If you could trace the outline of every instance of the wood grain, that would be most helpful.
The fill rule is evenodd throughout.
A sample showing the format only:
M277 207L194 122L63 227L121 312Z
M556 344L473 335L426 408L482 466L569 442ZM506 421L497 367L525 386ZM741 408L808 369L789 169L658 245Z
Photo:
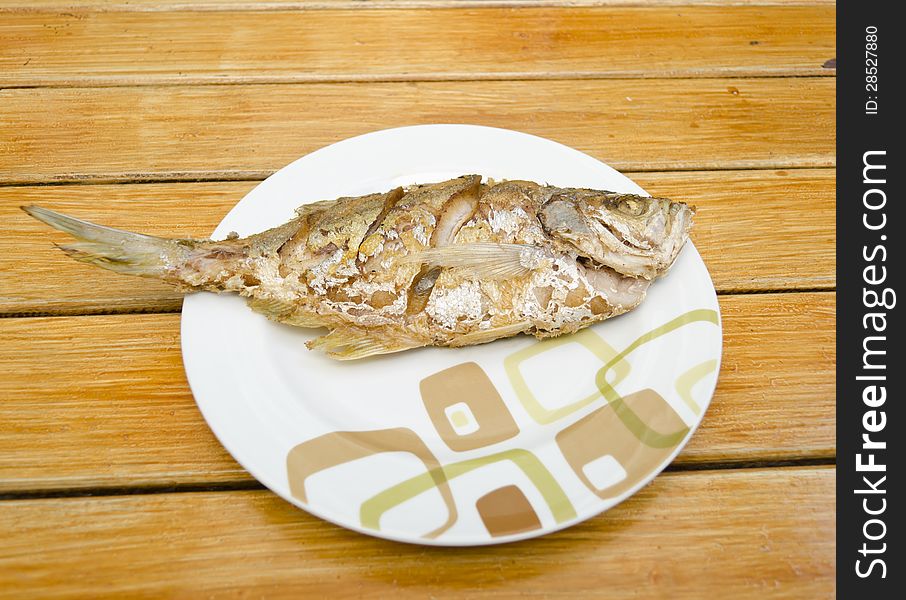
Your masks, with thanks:
M652 6L664 7L709 6L733 7L742 6L795 6L834 5L837 0L479 0L376 0L264 0L257 2L250 0L83 0L79 2L72 0L0 0L0 12L48 11L57 10L85 12L104 11L127 12L146 12L180 10L194 11L215 10L271 11L276 10L367 9L459 8L536 7Z
M697 462L768 460L794 457L811 458L830 458L835 455L836 439L835 401L836 395L836 299L833 293L798 293L733 296L720 297L720 304L724 329L724 349L717 389L708 411L697 432L681 455L682 461Z
M7 373L0 381L0 491L162 485L230 481L249 478L224 451L204 423L187 386L179 352L179 315L119 315L0 320L0 360ZM709 462L826 458L834 456L835 419L834 295L830 293L800 293L721 297L725 332L723 364L716 394L698 432L677 460L682 464Z
M604 514L570 529L528 542L485 548L435 548L407 545L366 537L316 519L266 491L35 500L3 502L0 525L6 536L0 550L0 589L11 597L241 597L296 598L328 594L335 598L515 597L519 596L595 598L665 598L698 600L704 597L744 599L833 597L835 582L835 475L832 467L663 474L635 496Z
M444 9L271 12L212 11L193 14L180 11L145 13L10 13L0 23L0 86L142 85L168 83L461 80L516 78L525 79L579 77L686 77L796 75L833 75L835 71L821 66L835 55L835 12L832 6L788 7L690 7L666 11L657 7L599 8Z
M185 378L179 346L179 315L131 315L112 317L84 317L49 319L0 319L1 356L7 374L0 381L0 448L0 489L82 488L99 486L164 485L197 481L225 481L250 477L229 457L208 429L196 407Z
M150 279L131 278L71 261L51 244L72 241L67 235L54 231L19 211L19 205L39 204L114 227L165 236L206 237L230 208L258 182L219 182L131 185L0 187L0 220L7 225L0 246L0 314L67 314L121 311L178 311L182 297L168 286ZM685 201L698 207L693 238L720 292L762 290L831 288L835 285L834 224L835 216L834 171L805 169L788 171L721 171L628 174L652 193Z
M753 171L741 171L669 173L629 173L631 177L653 195L684 201L697 207L692 239L704 260L720 292L756 291L774 289L834 287L835 283L836 247L836 183L834 170Z
M833 166L835 161L835 81L831 78L786 78L778 79L591 80L520 82L512 81L406 83L209 86L0 90L0 182L185 180L262 177L317 148L359 134L395 126L444 122L465 122L509 128L544 136L587 152L621 170L670 170Z

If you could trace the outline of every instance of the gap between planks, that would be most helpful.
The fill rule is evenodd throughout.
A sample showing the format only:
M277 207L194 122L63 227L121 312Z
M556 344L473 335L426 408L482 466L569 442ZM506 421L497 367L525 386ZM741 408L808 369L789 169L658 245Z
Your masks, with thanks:
M168 173L165 177L158 173L139 174L135 173L124 173L120 175L70 175L50 176L51 179L40 181L7 179L0 181L0 188L68 186L83 185L120 185L143 184L243 182L260 182L277 172L267 169L266 171L222 171L179 173ZM720 164L704 168L696 165L682 166L670 168L635 166L625 174L631 177L633 173L665 174L710 171L718 172L737 171L761 171L790 170L799 171L836 168L836 161L824 165L802 164L792 164L785 162L768 162L748 165Z
M12 311L0 312L0 319L18 318L70 317L154 314L180 314L183 300L179 299L173 302L164 301L144 307L119 307L91 309L75 308L71 310L61 309L43 311L39 310L29 311ZM717 296L740 296L774 294L788 294L819 293L836 294L836 284L832 284L827 287L775 288L744 290L720 290L716 291Z
M248 479L217 482L192 482L168 485L101 486L89 488L55 488L39 490L8 490L0 492L0 502L4 501L104 497L188 493L230 492L241 491L268 490L265 486L249 475ZM670 463L662 472L670 473L738 471L771 469L775 470L836 466L836 456L796 457L780 460L727 461L701 463Z

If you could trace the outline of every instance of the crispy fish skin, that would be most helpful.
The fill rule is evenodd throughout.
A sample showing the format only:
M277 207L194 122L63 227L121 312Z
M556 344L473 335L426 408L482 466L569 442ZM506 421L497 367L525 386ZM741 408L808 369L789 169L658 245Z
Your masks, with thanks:
M641 302L651 281L668 270L688 237L695 208L670 200L586 189L558 188L522 180L483 185L479 175L468 175L447 181L304 205L288 223L245 238L233 236L225 240L166 239L107 228L38 207L22 207L27 213L80 240L60 249L78 260L119 272L165 280L187 291L237 292L248 299L249 307L276 321L302 327L328 327L330 332L308 344L337 359L353 359L431 345L460 346L483 343L525 332L541 338L565 334L630 310Z

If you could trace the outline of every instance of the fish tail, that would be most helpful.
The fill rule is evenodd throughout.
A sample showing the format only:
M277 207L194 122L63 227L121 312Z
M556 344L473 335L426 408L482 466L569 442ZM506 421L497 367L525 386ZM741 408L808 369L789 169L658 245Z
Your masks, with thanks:
M129 232L92 223L37 206L32 205L20 207L29 215L76 238L77 242L56 246L76 260L120 273L164 279L171 275L174 267L184 260L188 249L185 244L188 240L169 239Z

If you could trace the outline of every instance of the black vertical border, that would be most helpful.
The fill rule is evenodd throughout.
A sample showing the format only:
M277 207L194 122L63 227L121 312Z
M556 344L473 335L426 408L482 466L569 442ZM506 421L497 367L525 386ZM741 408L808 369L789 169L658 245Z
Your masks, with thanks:
M906 597L906 564L902 562L901 495L893 489L903 489L903 444L898 441L906 438L906 425L903 421L903 354L895 352L902 334L899 302L906 302L904 295L893 309L866 307L863 298L866 289L880 291L886 287L900 293L905 261L896 257L903 252L902 169L902 128L898 115L903 108L902 73L904 22L894 17L894 8L902 4L877 0L837 0L837 58L837 66L837 539L837 597L879 600ZM863 340L872 334L886 337L885 341L872 341L874 349L885 350L887 355L875 355L875 362L885 361L887 368L869 373L886 375L886 381L875 383L886 386L887 400L881 407L869 407L863 400L863 390L871 383L856 379L863 374ZM864 416L870 410L883 411L887 420L883 431L871 433L871 439L887 442L887 449L870 451L863 450ZM866 69L875 65L866 62L866 29L877 26L877 91L866 89ZM885 184L863 183L863 154L869 151L886 151L886 155L876 155L871 160L887 164ZM879 211L868 211L863 204L863 193L872 188L881 188L886 194L886 205ZM870 312L886 312L887 330L880 334L864 327L863 317ZM886 473L856 472L857 455L862 452L862 462L868 462L867 452L874 453L876 462L886 465ZM865 268L875 264L875 278L881 265L887 267L887 277L883 284L865 284ZM885 561L886 578L881 577L883 569L876 563L866 578L856 574L856 560L865 573L874 557ZM862 220L868 214L869 223L879 224L881 211L886 214L887 224L882 230L870 231ZM884 521L884 529L877 523L868 525L868 535L877 536L886 529L883 539L866 539L865 523L873 517ZM869 509L877 511L883 505L882 498L887 500L884 512L875 517L866 513L862 501L867 499ZM877 114L866 114L866 102L877 95ZM885 494L856 493L869 487L864 476ZM869 549L887 548L881 554L860 553L865 543ZM880 245L887 249L886 261L882 261L884 252L874 250ZM881 196L873 192L870 199L876 203ZM888 478L878 485L879 475Z

